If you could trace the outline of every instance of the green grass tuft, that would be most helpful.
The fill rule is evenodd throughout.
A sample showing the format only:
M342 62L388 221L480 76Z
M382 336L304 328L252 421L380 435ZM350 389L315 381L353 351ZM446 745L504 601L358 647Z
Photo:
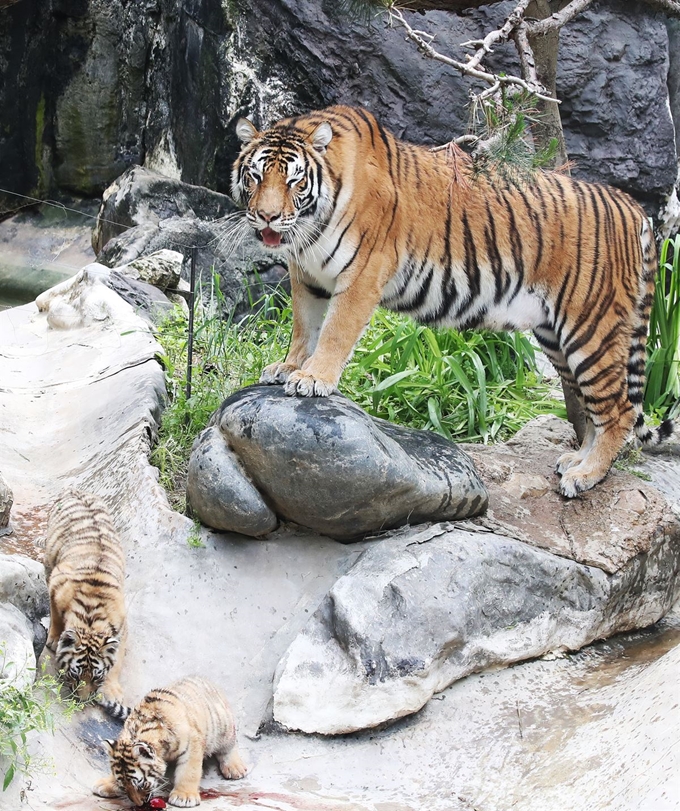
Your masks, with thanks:
M680 233L673 239L667 239L662 243L660 253L660 267L656 282L654 297L650 318L649 336L647 346L646 383L644 395L644 411L661 420L669 414L676 417L680 412Z
M54 713L57 708L68 717L75 711L78 705L73 700L60 698L60 683L53 677L48 675L43 671L36 681L26 688L19 688L2 675L11 668L11 663L6 660L3 646L0 642L0 777L3 792L7 789L15 777L20 774L28 776L37 770L44 770L50 767L49 761L31 754L29 737L31 733L45 731L54 732Z
M507 333L436 331L397 314L378 310L341 377L340 391L371 414L402 425L435 431L452 440L495 442L506 439L538 414L552 413L567 416L555 381L545 382L536 368L534 346L525 335ZM159 327L158 339L165 351L161 357L166 373L170 401L163 417L159 441L152 454L152 463L157 466L174 509L186 511L184 491L189 454L195 437L227 395L259 380L263 367L286 356L292 325L292 312L289 299L270 296L262 300L256 313L237 323L220 320L218 305L213 309L197 305L194 347L193 391L188 401L185 393L187 333L187 318L178 307Z

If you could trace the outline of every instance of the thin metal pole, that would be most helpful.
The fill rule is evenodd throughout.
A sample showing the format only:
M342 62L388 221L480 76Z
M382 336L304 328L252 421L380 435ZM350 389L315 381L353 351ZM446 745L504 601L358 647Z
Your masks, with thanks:
M187 357L186 396L187 401L191 398L192 367L193 353L194 325L195 284L197 247L192 245L191 254L191 266L190 277L189 304L188 344Z

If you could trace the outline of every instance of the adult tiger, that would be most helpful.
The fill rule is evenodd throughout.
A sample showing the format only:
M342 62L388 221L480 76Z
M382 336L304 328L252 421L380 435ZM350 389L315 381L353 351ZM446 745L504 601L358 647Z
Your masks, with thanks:
M232 194L264 244L286 255L291 273L294 331L286 360L266 367L261 378L264 383L284 383L286 394L328 396L334 389L355 345L377 305L407 313L420 322L461 329L481 327L498 330L532 330L565 382L576 392L589 417L581 450L562 455L557 462L561 492L570 498L596 485L607 473L632 428L643 443L656 443L673 432L671 420L653 431L645 427L642 411L646 340L657 260L653 233L644 211L622 191L578 181L557 173L539 173L532 182L520 187L498 177L474 176L470 160L462 154L455 157L397 140L365 109L339 106L283 120L261 133L245 118L235 128L243 147L233 167Z

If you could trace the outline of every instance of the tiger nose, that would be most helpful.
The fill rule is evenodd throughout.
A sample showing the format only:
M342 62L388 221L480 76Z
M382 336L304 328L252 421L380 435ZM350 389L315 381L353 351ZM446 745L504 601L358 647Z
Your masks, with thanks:
M261 219L268 223L270 222L278 216L276 212L268 211L262 209L258 209L256 213Z

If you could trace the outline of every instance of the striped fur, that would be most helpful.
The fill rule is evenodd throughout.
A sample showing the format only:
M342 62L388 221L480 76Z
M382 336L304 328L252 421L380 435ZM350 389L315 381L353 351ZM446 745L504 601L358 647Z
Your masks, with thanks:
M200 802L199 791L203 759L213 755L217 757L220 772L226 779L239 779L248 772L237 749L235 724L228 701L220 689L205 679L195 676L183 679L167 687L150 691L133 710L125 723L117 741L107 741L110 751L111 775L95 784L94 794L104 797L128 796L135 805L141 805L153 797L166 793L165 773L168 762L176 764L173 790L169 794L169 804L181 807L197 806Z
M561 493L572 498L604 478L632 428L644 443L655 443L673 431L669 421L655 431L645 427L642 412L646 339L657 261L653 234L643 210L620 190L577 181L556 173L541 173L527 186L509 185L500 178L474 177L469 158L461 152L433 151L397 140L364 109L338 106L279 122L262 134L243 118L236 127L243 147L233 169L232 193L262 241L288 259L293 296L293 334L287 358L264 369L262 382L284 384L287 394L326 396L335 389L344 366L377 305L408 314L422 323L446 327L532 330L563 379L576 393L589 416L585 440L579 452L562 455L557 464Z
M118 680L127 633L126 613L123 593L124 571L124 556L120 542L104 503L96 496L68 489L55 504L49 518L44 556L50 599L50 625L47 646L56 653L57 665L66 683L77 697L83 701L95 695L95 701L114 717L123 719L129 711L122 703L122 691Z

